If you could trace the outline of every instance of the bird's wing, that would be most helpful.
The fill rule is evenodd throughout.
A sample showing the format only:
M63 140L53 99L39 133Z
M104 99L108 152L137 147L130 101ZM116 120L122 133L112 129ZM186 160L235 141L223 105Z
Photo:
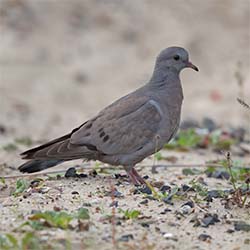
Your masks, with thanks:
M128 154L138 150L148 143L152 141L157 133L161 119L161 112L157 103L146 96L134 96L128 95L115 102L103 110L95 117L84 123L79 127L75 129L70 133L66 135L35 148L29 150L21 154L24 159L56 159L67 160L83 158L90 159L98 159L100 155L105 155Z
M108 107L99 113L99 114L96 118L91 120L74 133L71 135L70 142L74 145L83 145L87 144L92 145L99 151L107 155L128 154L132 153L144 147L147 143L152 142L157 134L162 116L161 110L159 104L146 96L137 96L137 98L131 97L127 97Z

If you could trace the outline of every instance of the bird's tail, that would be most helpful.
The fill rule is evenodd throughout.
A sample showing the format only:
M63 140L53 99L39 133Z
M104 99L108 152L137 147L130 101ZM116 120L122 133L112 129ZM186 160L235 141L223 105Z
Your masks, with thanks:
M48 168L52 167L59 164L63 162L63 160L31 160L23 164L18 168L21 172L25 172L30 173L41 171Z

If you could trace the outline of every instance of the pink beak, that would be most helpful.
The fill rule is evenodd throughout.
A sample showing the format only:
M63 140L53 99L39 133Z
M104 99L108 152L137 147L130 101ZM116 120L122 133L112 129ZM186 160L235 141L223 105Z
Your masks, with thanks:
M186 65L188 68L191 68L195 70L195 71L199 71L198 67L191 63L192 62L187 62Z

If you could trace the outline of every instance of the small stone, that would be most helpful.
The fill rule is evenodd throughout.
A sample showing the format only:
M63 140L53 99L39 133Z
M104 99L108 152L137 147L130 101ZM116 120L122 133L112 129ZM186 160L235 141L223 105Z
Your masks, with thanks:
M172 238L173 236L173 234L171 233L166 233L162 236L165 238Z
M232 229L228 229L226 232L230 234L234 232L236 232Z
M194 190L191 186L184 184L183 184L181 188L183 189L181 190L185 192L194 191Z
M142 221L141 226L145 228L149 228L150 227L149 223L143 222Z
M0 134L5 134L7 130L5 126L1 124L0 125Z
M244 221L237 221L234 223L234 227L236 231L242 231L249 232L250 230L250 224L245 223Z
M89 177L87 176L89 175L82 173L77 176L80 178L84 178Z
M163 209L165 210L159 213L161 214L165 214L172 211L173 210L166 208L167 209Z
M117 221L116 224L117 226L121 226L122 224L122 222L121 221Z
M217 127L216 123L211 119L206 117L205 117L202 122L202 127L204 127L208 129L210 133L211 132L214 131Z
M224 179L229 180L230 178L230 174L226 171L222 171L218 170L214 172L213 172L211 177L218 179Z
M160 190L163 194L172 189L171 188L171 187L167 185L162 185L164 186L161 186Z
M148 203L148 200L146 199L142 201L141 200L140 204L145 205L149 204Z
M93 206L89 203L86 202L82 204L82 207L89 207Z
M204 241L209 241L213 238L209 235L207 234L200 234L198 237L199 240Z
M48 187L43 187L39 189L39 193L45 194L45 193L49 192L50 188Z
M170 240L178 241L178 238L177 237L173 237L175 236L171 233L164 233L163 237L166 239L172 239Z
M205 214L204 218L202 220L201 218L202 226L205 227L209 227L209 225L213 225L218 222L220 222L219 218L218 220L218 215L216 214Z
M181 206L189 205L187 206L190 206L192 208L194 208L194 202L193 201L189 201L185 203Z
M172 197L170 196L166 197L165 196L162 200L163 202L170 205L174 205L174 203L172 201Z
M95 170L91 170L93 171L90 171L89 175L95 177L98 175L97 171Z
M128 235L124 235L120 237L118 241L127 242L130 240L133 240L134 238L135 237L131 234L126 234Z
M65 178L78 177L77 172L76 174L76 169L73 167L72 167L68 169L65 174Z
M118 207L118 201L114 201L108 206L113 207Z
M134 194L138 194L142 193L149 194L149 195L152 194L152 193L151 189L147 186L144 187L135 189Z
M180 213L184 215L186 214L190 214L194 211L193 210L189 205L186 205L182 206L179 210Z
M31 210L31 214L35 214L40 213L42 212L39 210Z
M113 195L115 197L120 197L118 198L123 197L125 196L120 192L118 190L114 190ZM112 195L112 194L111 193L111 195Z
M207 195L204 200L209 201L207 202L212 202L213 200L213 198L223 198L225 196L225 192L220 190L211 190L207 192Z

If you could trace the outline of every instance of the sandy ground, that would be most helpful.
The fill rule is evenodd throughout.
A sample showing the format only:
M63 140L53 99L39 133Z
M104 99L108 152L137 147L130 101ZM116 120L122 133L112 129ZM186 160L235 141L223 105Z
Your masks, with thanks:
M35 142L44 141L67 132L92 116L107 104L140 86L148 80L153 69L155 57L161 49L173 45L184 46L190 53L190 60L200 68L200 73L186 70L182 73L182 78L185 98L182 115L183 119L201 120L205 116L213 118L219 124L249 126L249 120L243 108L235 101L238 96L250 103L250 0L204 1L193 0L163 1L125 1L35 0L0 0L0 148L15 140L26 136ZM219 199L207 206L195 206L194 212L178 219L175 212L188 200L175 200L173 206L154 200L149 200L147 205L139 204L146 199L144 194L131 194L133 187L125 182L116 188L125 196L117 199L120 208L124 209L133 208L142 211L142 219L122 221L122 225L116 225L116 239L121 249L249 249L249 232L236 231L231 234L227 233L227 229L233 229L233 220L242 220L249 221L249 210L235 207L227 211ZM111 183L116 184L117 180L109 175L102 175L81 180L48 180L44 177L49 190L46 194L34 193L26 199L10 196L15 184L15 179L7 179L8 189L0 193L0 232L10 232L27 219L33 209L44 210L52 209L55 205L69 211L74 211L86 203L90 203L91 228L85 232L66 231L54 229L37 232L44 241L51 241L66 238L73 242L73 249L84 249L112 249L111 231L112 227L108 221L103 222L104 215L111 213L111 197L103 195L104 190L110 190ZM19 174L15 168L22 162L17 154L28 147L20 146L12 152L0 149L0 176ZM158 181L180 184L188 183L192 177L183 177L181 168L170 168L153 175L149 168L143 168L141 172ZM206 151L201 153L163 153L177 156L178 163L197 164L222 156ZM218 213L220 222L207 228L193 226L190 220L194 215L202 217L205 211ZM228 181L209 179L208 184L209 190L218 187L228 188ZM133 234L134 239L123 243L118 239L129 232ZM213 238L207 242L199 241L198 236L202 233L208 234ZM170 240L163 237L166 233L174 234ZM160 214L166 208L172 209L170 213ZM143 221L149 222L149 227L140 226ZM75 198L71 191L78 191L79 195ZM145 164L152 165L152 159L147 159ZM249 163L249 156L241 160ZM58 197L56 203L52 201L54 196ZM102 212L98 212L98 206Z
M111 202L118 202L115 214L116 218L115 223L120 222L115 227L115 238L118 249L201 249L228 249L249 249L250 232L234 231L234 221L242 221L249 222L250 214L248 209L235 206L226 209L224 199L215 199L210 204L203 201L196 204L189 214L180 215L182 205L191 200L195 200L195 195L192 191L185 199L174 199L172 206L161 201L148 199L145 194L132 194L135 188L124 180L114 179L114 171L108 171L110 173L82 179L49 179L45 176L38 176L44 179L45 192L33 192L25 196L14 197L9 193L14 189L16 179L6 179L7 187L0 196L1 219L0 226L0 232L15 232L14 235L22 236L22 230L17 228L31 215L31 211L38 211L52 210L56 207L69 212L75 211L80 207L88 207L90 214L90 225L89 230L80 232L50 228L35 232L43 242L51 242L52 247L56 243L59 249L66 249L63 240L68 239L71 243L72 249L97 249L102 245L101 249L115 249L112 243L112 223L106 217L112 214ZM209 190L232 188L228 181L209 178L202 174L195 176L183 176L181 167L157 168L158 173L152 173L151 168L154 160L148 158L138 166L142 175L150 175L150 182L159 181L169 186L188 184L190 180L203 177ZM183 153L163 151L163 156L174 156L178 158L176 164L201 164L208 160L213 160L223 157L207 151ZM206 213L217 214L220 221L208 227L199 226L195 227L191 220L196 217L201 220ZM118 212L120 208L124 210L129 209L139 210L141 213L137 220L122 220L122 214ZM106 193L111 191L112 184L123 196L112 199L111 195ZM120 238L132 233L133 238L124 243ZM212 238L205 241L199 240L200 234L207 234ZM19 174L19 173L5 167L3 173ZM171 166L171 162L163 161L154 163L158 165L166 164ZM88 174L90 170L85 167L83 171ZM5 152L2 156L7 157L11 154ZM26 177L30 181L36 177ZM93 162L88 166L95 166ZM165 234L170 234L169 239ZM123 174L122 171L115 172ZM148 167L139 167L144 165Z

